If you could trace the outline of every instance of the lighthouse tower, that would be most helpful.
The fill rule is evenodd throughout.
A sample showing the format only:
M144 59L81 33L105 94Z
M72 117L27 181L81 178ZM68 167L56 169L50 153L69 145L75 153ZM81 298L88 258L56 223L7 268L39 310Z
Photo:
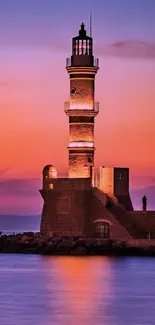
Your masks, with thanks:
M72 39L72 53L71 58L67 58L66 67L70 80L70 92L69 101L65 103L65 112L69 118L69 142L68 146L69 156L69 178L81 178L92 177L94 162L94 154L95 150L94 141L94 119L99 111L99 103L95 102L95 76L99 68L98 65L98 59L94 58L93 53L93 41L92 37L87 36L84 24L82 23L78 36Z
M68 145L69 159L69 177L63 178L57 176L57 168L52 164L47 164L43 169L42 174L43 180L40 192L44 202L42 213L40 228L41 235L50 235L51 239L55 234L59 239L63 236L93 237L110 238L116 240L128 240L134 238L145 238L147 229L143 231L143 227L138 228L138 223L134 223L133 214L129 214L133 209L129 191L129 172L128 168L113 167L109 168L101 166L100 171L100 186L94 182L94 154L95 150L94 139L94 121L99 111L99 104L95 102L95 77L98 70L98 60L93 57L93 38L87 35L83 22L78 36L73 38L72 43L72 53L71 58L67 59L66 67L70 80L70 93L68 102L65 103L65 112L69 119L69 141ZM52 254L55 252L60 253L65 251L70 254L74 254L77 248L73 245L65 244L63 239L56 247L52 244L45 248L47 253Z

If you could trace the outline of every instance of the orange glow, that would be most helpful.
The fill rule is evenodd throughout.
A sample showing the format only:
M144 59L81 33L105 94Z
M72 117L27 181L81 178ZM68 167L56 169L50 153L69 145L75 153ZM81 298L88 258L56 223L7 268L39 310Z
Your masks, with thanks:
M80 104L75 103L65 102L65 110L91 110L93 109L93 105L86 104L82 104L78 103Z
M63 320L64 324L68 324L81 325L85 324L85 320L88 319L90 325L94 325L91 321L91 315L92 311L97 310L101 299L102 299L102 310L106 312L107 306L106 302L106 298L111 292L111 285L113 276L111 270L111 259L107 257L57 257L55 258L51 257L47 257L45 261L48 264L49 276L48 282L49 284L48 290L51 291L53 290L52 280L53 282L53 273L55 269L59 283L57 283L57 288L61 288L60 290L64 293L65 299L62 297L66 313L63 314ZM57 297L57 292L55 292L55 299L60 299L60 297ZM104 295L104 300L102 298Z
M76 148L77 148L84 147L82 148L86 147L93 148L94 147L94 143L92 142L84 141L86 142L80 142L76 141L78 142L70 142L69 144L69 148L75 147Z
M94 102L94 105L87 104L83 104L79 103L80 104L75 103L75 104L68 101L69 102L65 102L64 109L65 111L72 110L94 110L95 112L99 112L99 102Z
M29 55L24 51L20 50L18 59L7 50L8 56L7 60L0 61L0 69L4 80L8 80L8 84L1 89L0 103L1 111L0 145L1 151L1 170L7 170L2 176L6 178L28 178L41 177L42 168L47 164L54 164L59 174L68 174L68 117L64 114L63 107L64 100L69 91L69 81L64 66L65 53L53 55L51 60L51 53L44 51ZM147 61L136 63L120 60L100 58L100 69L96 79L95 89L96 95L100 102L100 112L95 120L95 166L120 166L130 167L131 175L152 176L155 172L155 152L154 148L155 138L155 129L154 125L155 115L155 94L154 90L155 70L155 63Z

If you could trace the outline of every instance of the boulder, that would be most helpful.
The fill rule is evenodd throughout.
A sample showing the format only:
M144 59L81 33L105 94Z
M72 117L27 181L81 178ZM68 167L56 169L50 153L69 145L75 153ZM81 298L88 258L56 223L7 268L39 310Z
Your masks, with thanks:
M87 255L87 252L86 247L81 246L77 246L79 247L76 247L70 251L70 255Z

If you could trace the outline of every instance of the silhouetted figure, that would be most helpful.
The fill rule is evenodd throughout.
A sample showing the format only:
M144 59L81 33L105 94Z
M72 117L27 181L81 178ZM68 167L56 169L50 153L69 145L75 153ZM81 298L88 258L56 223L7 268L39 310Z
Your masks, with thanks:
M147 233L147 239L149 239L150 241L151 237L151 232L149 230Z
M142 199L143 209L143 211L146 211L147 207L147 197L144 195Z

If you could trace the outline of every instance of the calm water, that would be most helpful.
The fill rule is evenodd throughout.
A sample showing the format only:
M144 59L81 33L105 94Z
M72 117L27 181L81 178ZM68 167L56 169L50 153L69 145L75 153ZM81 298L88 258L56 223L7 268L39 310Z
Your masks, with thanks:
M119 258L95 257L46 257L30 255L20 255L2 254L0 257L0 324L5 325L102 325L155 325L155 259L151 258Z
M4 234L21 233L29 231L33 231L35 232L39 231L40 227L40 216L18 216L12 215L6 216L0 215L0 231L4 232L2 233Z

